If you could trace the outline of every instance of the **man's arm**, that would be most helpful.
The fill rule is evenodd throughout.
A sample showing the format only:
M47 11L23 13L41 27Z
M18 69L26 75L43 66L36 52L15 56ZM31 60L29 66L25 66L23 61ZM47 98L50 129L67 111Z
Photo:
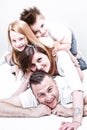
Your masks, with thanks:
M39 117L49 115L51 114L51 112L50 108L42 104L38 105L37 107L31 108L23 108L21 105L21 103L17 95L16 97L12 97L8 99L0 100L0 117L24 117L22 118L27 117Z

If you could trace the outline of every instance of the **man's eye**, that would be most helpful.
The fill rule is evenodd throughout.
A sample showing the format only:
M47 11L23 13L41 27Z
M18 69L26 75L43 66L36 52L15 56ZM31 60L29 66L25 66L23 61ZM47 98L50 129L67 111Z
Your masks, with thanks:
M52 88L51 86L48 90L48 92L52 92Z
M39 99L40 98L43 98L45 94L38 94Z

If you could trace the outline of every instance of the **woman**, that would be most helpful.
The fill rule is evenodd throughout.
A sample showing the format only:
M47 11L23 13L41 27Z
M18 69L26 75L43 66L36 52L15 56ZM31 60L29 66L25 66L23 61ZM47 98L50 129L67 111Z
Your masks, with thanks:
M32 44L28 46L26 46L26 47L23 51L18 57L19 63L21 64L21 68L24 73L28 72L26 71L28 70L34 72L32 71L42 70L54 76L57 74L58 74L63 77L64 77L66 82L67 82L70 87L72 96L73 110L73 118L72 123L67 122L69 123L61 124L68 126L66 127L71 129L70 130L73 128L74 130L78 128L81 125L83 113L83 95L82 86L82 82L81 82L75 67L71 60L70 56L69 55L66 51L61 51L57 52L57 55L55 59L55 70L54 68L51 63L52 63L48 57L45 51L36 45ZM66 104L71 102L71 99L70 99L64 103L66 103ZM68 87L67 90L69 89ZM79 100L80 102L77 101ZM26 56L26 60L25 58ZM51 72L52 70L52 74Z

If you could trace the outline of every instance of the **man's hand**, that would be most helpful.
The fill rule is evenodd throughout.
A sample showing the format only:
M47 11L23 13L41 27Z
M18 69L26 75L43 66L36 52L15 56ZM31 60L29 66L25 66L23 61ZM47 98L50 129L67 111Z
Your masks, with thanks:
M57 104L57 106L52 110L52 114L59 116L67 117L71 117L72 115L72 109L71 108L67 108L59 104Z
M38 117L47 116L51 114L51 110L48 106L41 104L39 105L35 108L32 108L31 110L33 118L34 117Z

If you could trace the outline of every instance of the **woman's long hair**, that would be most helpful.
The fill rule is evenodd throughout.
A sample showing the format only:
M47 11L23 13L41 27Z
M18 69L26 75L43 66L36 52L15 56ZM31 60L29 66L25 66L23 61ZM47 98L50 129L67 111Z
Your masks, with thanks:
M9 24L8 29L8 39L12 47L12 59L15 64L19 66L18 67L22 66L20 65L18 55L22 55L22 52L20 52L14 49L11 43L10 32L10 31L14 31L18 33L20 33L24 35L25 35L28 40L29 44L32 43L38 46L39 47L45 52L48 57L51 63L51 67L49 73L53 75L55 70L55 60L53 56L52 55L52 51L51 53L52 50L43 45L44 44L40 42L33 33L31 29L27 23L21 20L17 20ZM26 72L25 70L24 72Z

